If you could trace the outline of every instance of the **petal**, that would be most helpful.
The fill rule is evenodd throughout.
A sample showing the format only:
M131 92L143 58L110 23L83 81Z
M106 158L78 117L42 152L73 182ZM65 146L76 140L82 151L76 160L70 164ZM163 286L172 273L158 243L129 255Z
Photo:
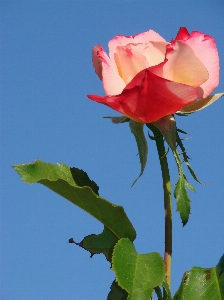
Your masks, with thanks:
M195 31L194 31L189 35L188 39L186 39L186 35L178 35L176 39L184 40L184 44L185 43L191 47L195 54L200 60L204 65L208 71L209 75L209 79L204 83L200 86L204 90L203 98L205 98L218 86L219 82L219 57L214 38L208 35Z
M167 42L148 42L146 46L142 52L143 55L146 56L149 66L154 66L164 61L165 57L166 49Z
M175 40L186 41L190 36L190 35L185 27L180 27L180 28L175 39Z
M114 62L110 60L110 59L104 50L101 46L98 45L94 47L92 52L93 56L92 57L93 65L97 74L101 80L102 80L105 92L108 95L113 95L120 94L125 87L126 85L122 78L119 75L118 70Z
M212 104L216 101L223 96L224 96L224 93L219 93L206 97L208 98L204 98L197 100L193 101L193 102L180 110L181 113L186 114L193 113L197 111L201 110Z
M149 31L138 34L134 36L126 36L120 35L116 36L111 40L110 40L108 45L110 50L110 51L114 52L113 49L114 49L118 46L125 46L131 43L135 44L140 43L148 43L149 41L166 42L164 38L159 35L159 34L152 30L149 30Z
M99 51L103 51L103 49L100 45L96 45L96 47L95 45L92 51L92 60L93 66L95 70L96 73L100 79L101 81L102 79L102 62L100 58L99 58L97 54Z
M137 44L129 44L126 46L118 46L115 51L114 57L117 65L116 57L117 49L123 48L124 49L129 49L133 52L138 53L146 57L147 60L146 65L144 62L144 66L141 70L150 66L153 66L158 64L164 61L165 57L167 42L149 42L146 44L141 44L143 43ZM140 55L139 58L140 60Z
M152 30L149 30L149 31L138 34L133 37L135 43L148 43L149 41L166 42L164 38L162 37L156 32Z
M114 54L116 51L116 47L119 46L125 46L129 44L139 44L141 43L146 44L151 41L160 42L166 42L159 34L152 30L150 30L134 36L126 36L120 35L115 37L111 40L110 41L108 45L109 49L109 55L112 60L114 59Z
M106 105L128 117L138 122L149 123L156 121L167 115L173 114L182 108L195 100L198 96L198 91L195 87L188 86L167 80L159 77L150 72L150 68L138 73L123 91L120 95L103 97L95 95L88 95L88 98L95 101Z
M206 81L208 80L209 76L207 70L203 64L194 53L190 46L180 41L175 41L167 48L166 61L165 63L158 66L153 67L151 70L154 74L172 81L184 84L195 87L198 87Z
M135 76L139 72L147 67L147 58L137 52L130 49L130 47L123 47L119 46L116 48L116 52L114 55L115 60L120 76L125 82L126 84L130 82Z

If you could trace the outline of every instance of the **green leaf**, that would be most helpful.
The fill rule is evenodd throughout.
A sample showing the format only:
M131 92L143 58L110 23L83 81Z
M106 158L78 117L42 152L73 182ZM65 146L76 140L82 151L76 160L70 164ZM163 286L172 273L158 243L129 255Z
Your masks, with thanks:
M74 168L70 168L71 173L74 181L77 185L81 187L85 186L89 186L95 194L99 195L99 188L98 186L94 181L90 180L86 172L77 168L73 167Z
M182 172L181 174L180 172L179 177L174 191L174 195L176 199L177 208L177 212L178 210L184 227L188 221L190 212L190 201L186 188L186 184L185 186L186 181Z
M152 296L153 288L157 287L163 283L165 276L165 272L164 263L162 257L157 253L138 254L135 249L133 244L128 238L123 238L118 241L114 248L112 259L112 267L115 273L118 284L129 293L128 300L148 300Z
M141 171L139 176L135 180L132 185L134 185L141 175L143 174L147 161L148 148L146 139L144 134L144 130L143 128L144 124L143 123L139 123L132 120L130 120L129 124L131 131L133 134L136 140L137 145L139 153L140 162L141 166Z
M98 254L103 253L108 261L111 262L113 249L118 240L118 239L111 231L106 228L108 227L104 227L104 229L102 233L98 235L94 234L85 237L80 243L75 244L83 248L91 253L91 258L94 254Z
M114 282L112 283L110 293L108 295L107 300L127 300L128 298L128 294L125 290L120 287L116 281L112 281Z
M184 227L187 223L189 218L190 210L190 201L186 187L190 190L195 192L195 190L193 186L188 182L182 168L182 164L180 158L180 156L177 150L173 150L173 154L177 164L178 168L179 177L174 190L174 195L176 199L177 209L178 212L179 210L180 216Z
M193 267L190 271L185 273L182 280L181 284L173 299L176 300L224 300L224 254L220 260L217 266L212 268L207 268Z
M76 205L87 212L103 224L118 238L127 237L131 240L134 240L136 236L136 232L124 211L123 207L115 205L97 195L94 191L98 186L94 183L90 184L90 180L84 175L85 172L81 170L80 173L76 171L71 171L69 167L63 164L59 164L53 165L49 163L45 163L37 159L34 163L15 165L14 168L22 178L23 181L27 183L34 183L36 182L42 184ZM86 181L87 183L86 187L83 185ZM81 185L81 186L78 185L78 181Z
M194 179L194 180L203 185L205 185L201 182L200 182L191 166L190 165L189 161L189 157L187 156L185 148L179 136L178 132L177 133L177 143L180 148L182 152L181 154L182 154L184 161L190 173ZM178 131L185 134L188 134L182 130L179 129Z

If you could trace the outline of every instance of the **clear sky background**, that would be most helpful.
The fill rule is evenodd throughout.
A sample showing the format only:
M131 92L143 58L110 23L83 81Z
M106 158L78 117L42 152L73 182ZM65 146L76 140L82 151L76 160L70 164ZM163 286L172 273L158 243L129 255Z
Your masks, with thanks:
M214 36L219 51L221 71L220 84L215 92L224 92L224 1L218 1L106 1L1 1L1 87L1 245L1 300L65 300L80 299L105 300L115 275L103 255L95 255L92 259L87 251L67 242L72 236L77 243L87 235L101 232L103 228L101 224L76 206L39 184L26 185L11 167L15 164L32 162L38 158L46 162L54 163L59 162L85 170L100 187L100 195L113 203L122 205L137 231L136 248L139 253L158 251L163 257L164 245L164 220L162 186L159 163L154 142L149 140L149 152L148 163L144 174L132 188L131 183L138 176L140 168L136 143L127 124L114 125L102 116L119 115L107 107L90 101L86 95L91 94L105 95L102 86L92 67L91 52L93 46L100 43L106 50L108 41L118 34L133 35L152 29L169 41L175 37L180 26L186 26L189 31L196 30ZM200 186L186 173L198 192L190 194L192 209L188 225L183 228L174 203L173 216L173 265L172 292L177 290L184 272L194 266L211 267L216 265L224 251L224 195L223 188L224 146L223 123L224 98L206 109L185 118L177 117L177 126L191 134L191 138L184 141L193 168L201 181L210 185ZM177 169L170 152L169 157L172 185L177 181Z

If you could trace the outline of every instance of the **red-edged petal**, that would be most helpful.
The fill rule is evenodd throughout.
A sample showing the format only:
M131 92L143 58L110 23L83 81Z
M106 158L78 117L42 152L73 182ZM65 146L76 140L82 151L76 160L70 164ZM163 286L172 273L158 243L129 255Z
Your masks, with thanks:
M173 114L196 99L198 96L198 90L190 86L177 83L161 78L150 72L151 70L147 69L138 73L123 91L120 95L103 97L95 95L88 95L88 98L92 100L106 105L126 116L138 122L146 123L150 123L160 119L165 116Z
M110 59L104 50L101 46L98 45L93 48L92 55L93 66L94 66L96 74L98 75L101 80L102 80L105 92L108 95L113 95L120 94L125 87L126 85L122 78L120 76L117 69L116 64L112 61Z
M166 62L153 67L150 69L154 74L172 81L184 84L195 87L198 87L208 80L209 76L208 72L204 65L195 54L191 47L185 43L180 41L173 41L172 45L167 46Z
M103 51L103 49L100 45L96 45L96 47L95 45L92 51L92 60L93 66L95 70L96 73L100 79L101 81L102 79L102 60L97 56L99 55L97 55L99 51Z
M175 39L175 40L186 41L190 36L190 35L185 27L180 27L180 28Z
M203 98L205 98L218 86L219 82L219 57L214 38L208 35L206 35L200 32L194 31L188 37L186 33L184 37L183 29L180 34L178 33L176 40L180 39L192 48L195 54L200 60L204 65L208 71L209 75L209 79L204 83L200 86L204 90Z

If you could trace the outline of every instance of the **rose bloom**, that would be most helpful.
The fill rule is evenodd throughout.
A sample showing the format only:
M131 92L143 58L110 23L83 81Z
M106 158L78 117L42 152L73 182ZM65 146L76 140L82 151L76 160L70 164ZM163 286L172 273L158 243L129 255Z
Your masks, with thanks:
M170 42L166 42L160 35L152 30L133 36L124 36L120 35L113 38L109 43L109 57L100 45L96 45L93 49L92 54L92 59L96 74L101 79L107 96L87 95L92 100L104 104L135 121L143 123L150 123L177 112L191 104L204 99L216 88L219 82L219 60L216 45L214 38L194 30L190 35L185 27L181 27L175 39Z

